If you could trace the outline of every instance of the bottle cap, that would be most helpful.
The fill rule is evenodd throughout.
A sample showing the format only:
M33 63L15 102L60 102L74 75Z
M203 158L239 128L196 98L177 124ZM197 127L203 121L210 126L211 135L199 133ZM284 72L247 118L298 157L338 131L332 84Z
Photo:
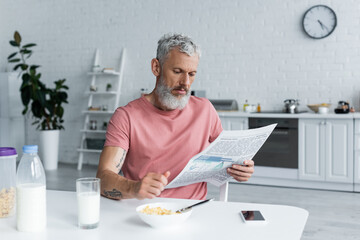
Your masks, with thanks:
M23 146L23 153L37 153L38 151L38 145L27 145Z
M11 147L0 147L0 156L8 156L17 155L16 149Z

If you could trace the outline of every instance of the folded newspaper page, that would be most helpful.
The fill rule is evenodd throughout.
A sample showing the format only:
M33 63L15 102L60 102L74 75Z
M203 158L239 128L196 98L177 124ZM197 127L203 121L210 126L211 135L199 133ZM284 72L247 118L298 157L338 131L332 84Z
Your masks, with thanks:
M274 124L263 127L249 130L229 131L224 131L218 136L216 140L209 145L205 150L191 158L188 163L179 175L165 187L168 188L174 188L200 182L208 182L217 186L221 186L232 178L227 172L227 168L232 166L234 164L242 164L246 160L252 159L270 135L277 124Z

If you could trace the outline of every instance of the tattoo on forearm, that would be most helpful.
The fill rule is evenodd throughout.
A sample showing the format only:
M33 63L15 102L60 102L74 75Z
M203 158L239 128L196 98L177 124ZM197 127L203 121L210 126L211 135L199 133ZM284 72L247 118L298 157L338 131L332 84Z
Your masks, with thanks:
M117 198L121 198L122 197L122 193L116 189L111 190L113 191L106 191L105 189L103 193L105 197Z
M126 153L126 151L123 151L123 155L121 157L119 161L116 165L116 167L118 170L119 172L120 170L122 165L125 159Z

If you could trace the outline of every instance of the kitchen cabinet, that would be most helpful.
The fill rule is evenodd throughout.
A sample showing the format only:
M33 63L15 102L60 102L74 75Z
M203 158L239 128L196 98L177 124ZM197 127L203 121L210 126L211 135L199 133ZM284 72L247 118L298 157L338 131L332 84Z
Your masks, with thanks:
M221 121L223 129L226 130L244 130L248 129L248 117L244 117L220 116Z
M354 119L317 119L299 119L299 180L305 180L320 181L346 183L353 183L353 131Z
M354 130L354 191L359 192L360 192L360 119L355 119Z

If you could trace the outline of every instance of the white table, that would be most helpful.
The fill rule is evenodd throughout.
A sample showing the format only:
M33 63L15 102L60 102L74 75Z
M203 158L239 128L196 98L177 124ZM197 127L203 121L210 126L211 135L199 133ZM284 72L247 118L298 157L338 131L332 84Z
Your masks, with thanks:
M190 204L198 202L194 200L166 199L141 200L136 199L117 201L101 197L101 208L100 225L97 229L87 230L82 230L77 227L77 204L75 192L53 191L47 190L47 229L41 233L25 233L16 231L16 216L0 219L0 235L2 240L25 239L77 240L84 239L88 240L95 239L115 239L119 240L142 239L164 239L168 240L179 239L185 240L197 239L240 239L284 239L288 240L295 239L300 239L308 217L308 212L300 208L280 205L258 204L235 202L227 202L213 201L198 207L194 208L192 214L188 220L181 225L170 229L154 229L142 222L135 212L135 208L140 205L149 202L180 201ZM250 226L243 223L239 215L239 211L244 210L260 210L268 221L267 225L261 226Z

